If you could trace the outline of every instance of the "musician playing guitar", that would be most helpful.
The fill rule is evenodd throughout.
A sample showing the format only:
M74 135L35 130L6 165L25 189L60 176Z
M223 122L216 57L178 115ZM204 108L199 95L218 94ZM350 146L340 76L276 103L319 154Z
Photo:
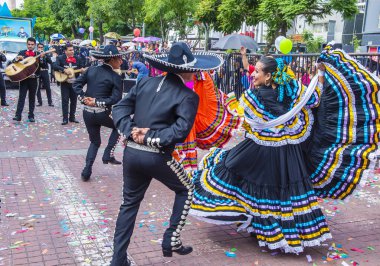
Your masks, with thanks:
M39 83L37 91L37 96L38 104L35 106L42 106L42 101L41 90L42 86L45 89L49 106L54 107L52 100L52 97L50 83L49 71L49 67L48 65L52 66L53 63L50 55L41 55L39 59L40 72ZM44 50L44 44L40 42L37 46L37 50L42 53Z
M35 106L35 101L38 82L37 83L37 78L39 75L39 67L36 72L24 80L20 81L19 91L19 95L16 112L15 117L12 119L16 121L21 121L22 114L23 108L24 110L25 101L27 93L29 98L29 112L28 114L29 122L35 122L34 112ZM27 38L27 50L21 50L18 55L13 61L13 63L20 61L27 57L35 57L38 53L34 51L36 43L36 40L32 37Z
M69 121L75 123L80 123L75 117L76 108L77 104L77 96L73 89L72 84L74 82L75 78L79 76L79 73L75 75L75 77L71 78L60 84L61 89L62 105L63 120L62 125L67 125ZM80 58L74 55L74 48L71 44L67 44L64 49L64 54L57 57L57 59L54 65L54 69L63 73L69 75L72 73L68 69L72 69L76 70L81 69L84 73L84 69ZM69 100L70 102L70 113L69 110Z

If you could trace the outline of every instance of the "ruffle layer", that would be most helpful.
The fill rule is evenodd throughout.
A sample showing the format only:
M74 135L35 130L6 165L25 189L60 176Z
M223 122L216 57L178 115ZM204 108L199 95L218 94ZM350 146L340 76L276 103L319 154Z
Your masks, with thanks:
M224 166L224 159L228 152L220 149L215 149L203 158L202 163L204 169L193 173L193 182L195 186L194 198L190 214L205 221L217 224L225 224L238 222L243 223L238 229L256 233L260 246L267 246L271 249L282 248L287 252L297 253L302 252L304 247L317 245L331 237L326 221L318 205L317 198L308 179L291 184L286 187L276 187L250 183L231 172Z
M251 139L260 145L269 146L281 146L289 144L299 144L306 140L310 135L314 121L313 114L310 109L319 105L319 102L321 93L321 89L317 87L305 107L297 114L286 123L275 127L262 130L251 128L245 123L244 129L247 129L247 137ZM260 99L255 91L251 90L247 90L241 98L240 101L240 105L244 108L245 114L250 120L258 122L258 123L267 122L278 117L270 111ZM290 108L297 104L301 97L305 92L307 88L301 85L297 87L297 96L290 106Z
M379 96L380 80L369 72L365 68L341 50L325 51L320 58L326 67L324 91L321 97L321 103L316 113L319 121L315 126L310 148L307 152L309 163L310 177L319 196L339 199L343 199L350 195L356 189L357 185L365 183L365 178L375 165L376 153L379 148L380 126L380 111Z

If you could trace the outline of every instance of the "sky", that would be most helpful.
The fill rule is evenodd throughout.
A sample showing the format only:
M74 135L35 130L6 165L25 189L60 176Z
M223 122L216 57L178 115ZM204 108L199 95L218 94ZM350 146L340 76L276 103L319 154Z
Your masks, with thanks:
M23 2L23 0L16 0L16 7L19 8ZM7 3L10 8L10 2L12 1L8 0L0 0L1 5L3 5L5 1L6 3L7 1Z

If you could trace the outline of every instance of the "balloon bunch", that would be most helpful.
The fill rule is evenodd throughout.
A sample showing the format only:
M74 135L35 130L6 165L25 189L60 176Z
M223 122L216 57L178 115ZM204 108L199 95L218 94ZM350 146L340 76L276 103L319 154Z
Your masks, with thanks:
M292 46L292 41L283 36L280 36L276 38L275 42L275 46L277 50L284 54L289 54L287 53L291 52L293 45Z

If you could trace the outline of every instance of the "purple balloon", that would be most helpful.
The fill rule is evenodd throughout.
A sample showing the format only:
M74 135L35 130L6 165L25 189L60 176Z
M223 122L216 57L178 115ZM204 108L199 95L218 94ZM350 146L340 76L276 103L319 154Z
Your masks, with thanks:
M79 28L78 31L81 35L82 34L85 32L85 29L83 28Z

